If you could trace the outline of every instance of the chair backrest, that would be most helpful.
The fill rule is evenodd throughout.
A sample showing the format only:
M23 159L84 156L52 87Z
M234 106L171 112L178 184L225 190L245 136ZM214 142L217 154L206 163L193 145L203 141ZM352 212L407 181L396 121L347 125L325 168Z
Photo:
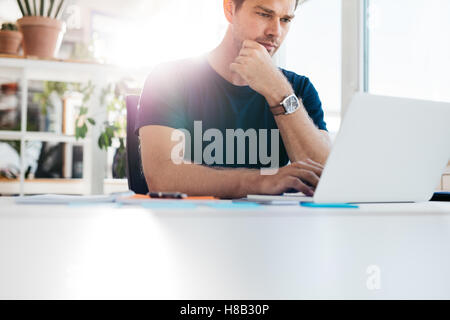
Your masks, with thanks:
M140 151L140 145L138 136L135 133L135 124L139 101L140 97L136 95L131 95L126 97L127 119L127 141L126 146L127 160L126 167L129 190L133 191L137 194L148 194L148 189L147 184L143 172Z

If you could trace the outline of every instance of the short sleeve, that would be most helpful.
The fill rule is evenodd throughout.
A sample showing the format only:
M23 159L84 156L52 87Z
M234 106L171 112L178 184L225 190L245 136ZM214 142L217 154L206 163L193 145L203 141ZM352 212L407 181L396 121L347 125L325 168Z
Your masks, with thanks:
M327 130L326 124L324 120L324 114L321 101L317 91L311 82L308 77L303 77L303 82L297 95L301 97L303 101L304 106L308 113L310 117L318 128L321 130Z
M139 129L149 125L155 125L171 127L177 129L185 127L186 118L183 95L183 90L180 79L182 71L173 64L164 64L156 67L147 78L140 98L135 124L135 131L138 136Z
M293 72L282 69L283 72L287 79L290 81L297 96L303 100L303 104L309 116L313 121L316 126L321 130L327 130L326 124L324 120L324 114L321 101L317 91L313 85L308 77L301 76Z

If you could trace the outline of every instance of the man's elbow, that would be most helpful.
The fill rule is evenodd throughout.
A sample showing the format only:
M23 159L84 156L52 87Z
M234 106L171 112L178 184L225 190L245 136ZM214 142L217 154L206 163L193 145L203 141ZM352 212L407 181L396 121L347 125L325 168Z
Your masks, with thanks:
M164 191L164 186L162 182L160 182L160 180L154 178L154 176L147 176L146 174L146 181L149 192L160 192Z
M168 164L156 164L158 165L144 166L144 174L148 189L153 192L166 192L170 191L171 186L170 184L171 180L170 176L170 172L173 172Z

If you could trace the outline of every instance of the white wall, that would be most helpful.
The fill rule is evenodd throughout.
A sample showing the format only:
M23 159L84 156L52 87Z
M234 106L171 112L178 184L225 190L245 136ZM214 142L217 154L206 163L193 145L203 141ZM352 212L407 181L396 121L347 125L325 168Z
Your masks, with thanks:
M16 0L0 0L0 22L13 22L20 18L21 14Z

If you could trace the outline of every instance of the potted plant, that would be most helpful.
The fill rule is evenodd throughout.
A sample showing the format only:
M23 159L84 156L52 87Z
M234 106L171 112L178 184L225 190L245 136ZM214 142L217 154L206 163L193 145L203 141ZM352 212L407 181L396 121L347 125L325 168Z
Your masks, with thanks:
M88 110L87 108L81 108L76 120L76 131L75 135L77 140L86 136L88 129L87 124L100 126L101 132L98 138L98 145L100 149L107 150L111 147L115 148L112 167L112 174L113 178L126 178L126 148L125 146L127 127L125 96L124 92L130 91L124 83L119 82L115 84L111 84L107 87L102 89L102 93L100 103L102 106L106 106L107 116L108 120L101 124L96 124L94 120L86 117Z
M111 147L116 149L114 154L112 170L112 176L115 178L126 178L126 150L125 146L126 138L126 116L125 93L137 93L121 82L112 84L100 89L102 93L98 103L103 106L106 112L107 121L98 124L93 118L89 116L89 105L93 104L92 95L96 87L90 82L84 85L79 83L72 83L52 82L46 81L44 84L44 89L42 93L36 93L33 100L40 105L43 113L47 114L47 108L52 108L52 104L51 97L55 95L61 100L72 92L80 93L83 98L75 119L75 136L77 140L86 138L88 132L90 127L98 126L100 129L100 133L97 139L97 143L99 148L106 151Z
M88 131L88 124L92 126L98 125L102 129L98 139L98 147L106 151L111 147L116 148L114 155L112 169L112 174L113 178L126 178L126 149L125 145L127 128L126 108L125 99L125 92L131 92L124 83L119 82L115 84L111 84L107 87L102 89L102 93L100 103L102 106L106 106L107 116L108 120L101 124L97 124L93 119L87 117L88 111L88 107L82 107L76 119L76 129L75 136L77 140L85 138ZM90 93L84 95L87 102L90 97Z
M64 22L60 18L63 10L64 0L34 0L32 5L30 0L17 0L17 2L23 17L17 21L19 28L23 35L23 50L25 56L34 56L40 58L55 58L59 50L66 27Z
M0 54L9 54L14 55L18 54L19 49L22 39L22 34L18 30L17 26L12 23L3 23L1 27L0 34Z

